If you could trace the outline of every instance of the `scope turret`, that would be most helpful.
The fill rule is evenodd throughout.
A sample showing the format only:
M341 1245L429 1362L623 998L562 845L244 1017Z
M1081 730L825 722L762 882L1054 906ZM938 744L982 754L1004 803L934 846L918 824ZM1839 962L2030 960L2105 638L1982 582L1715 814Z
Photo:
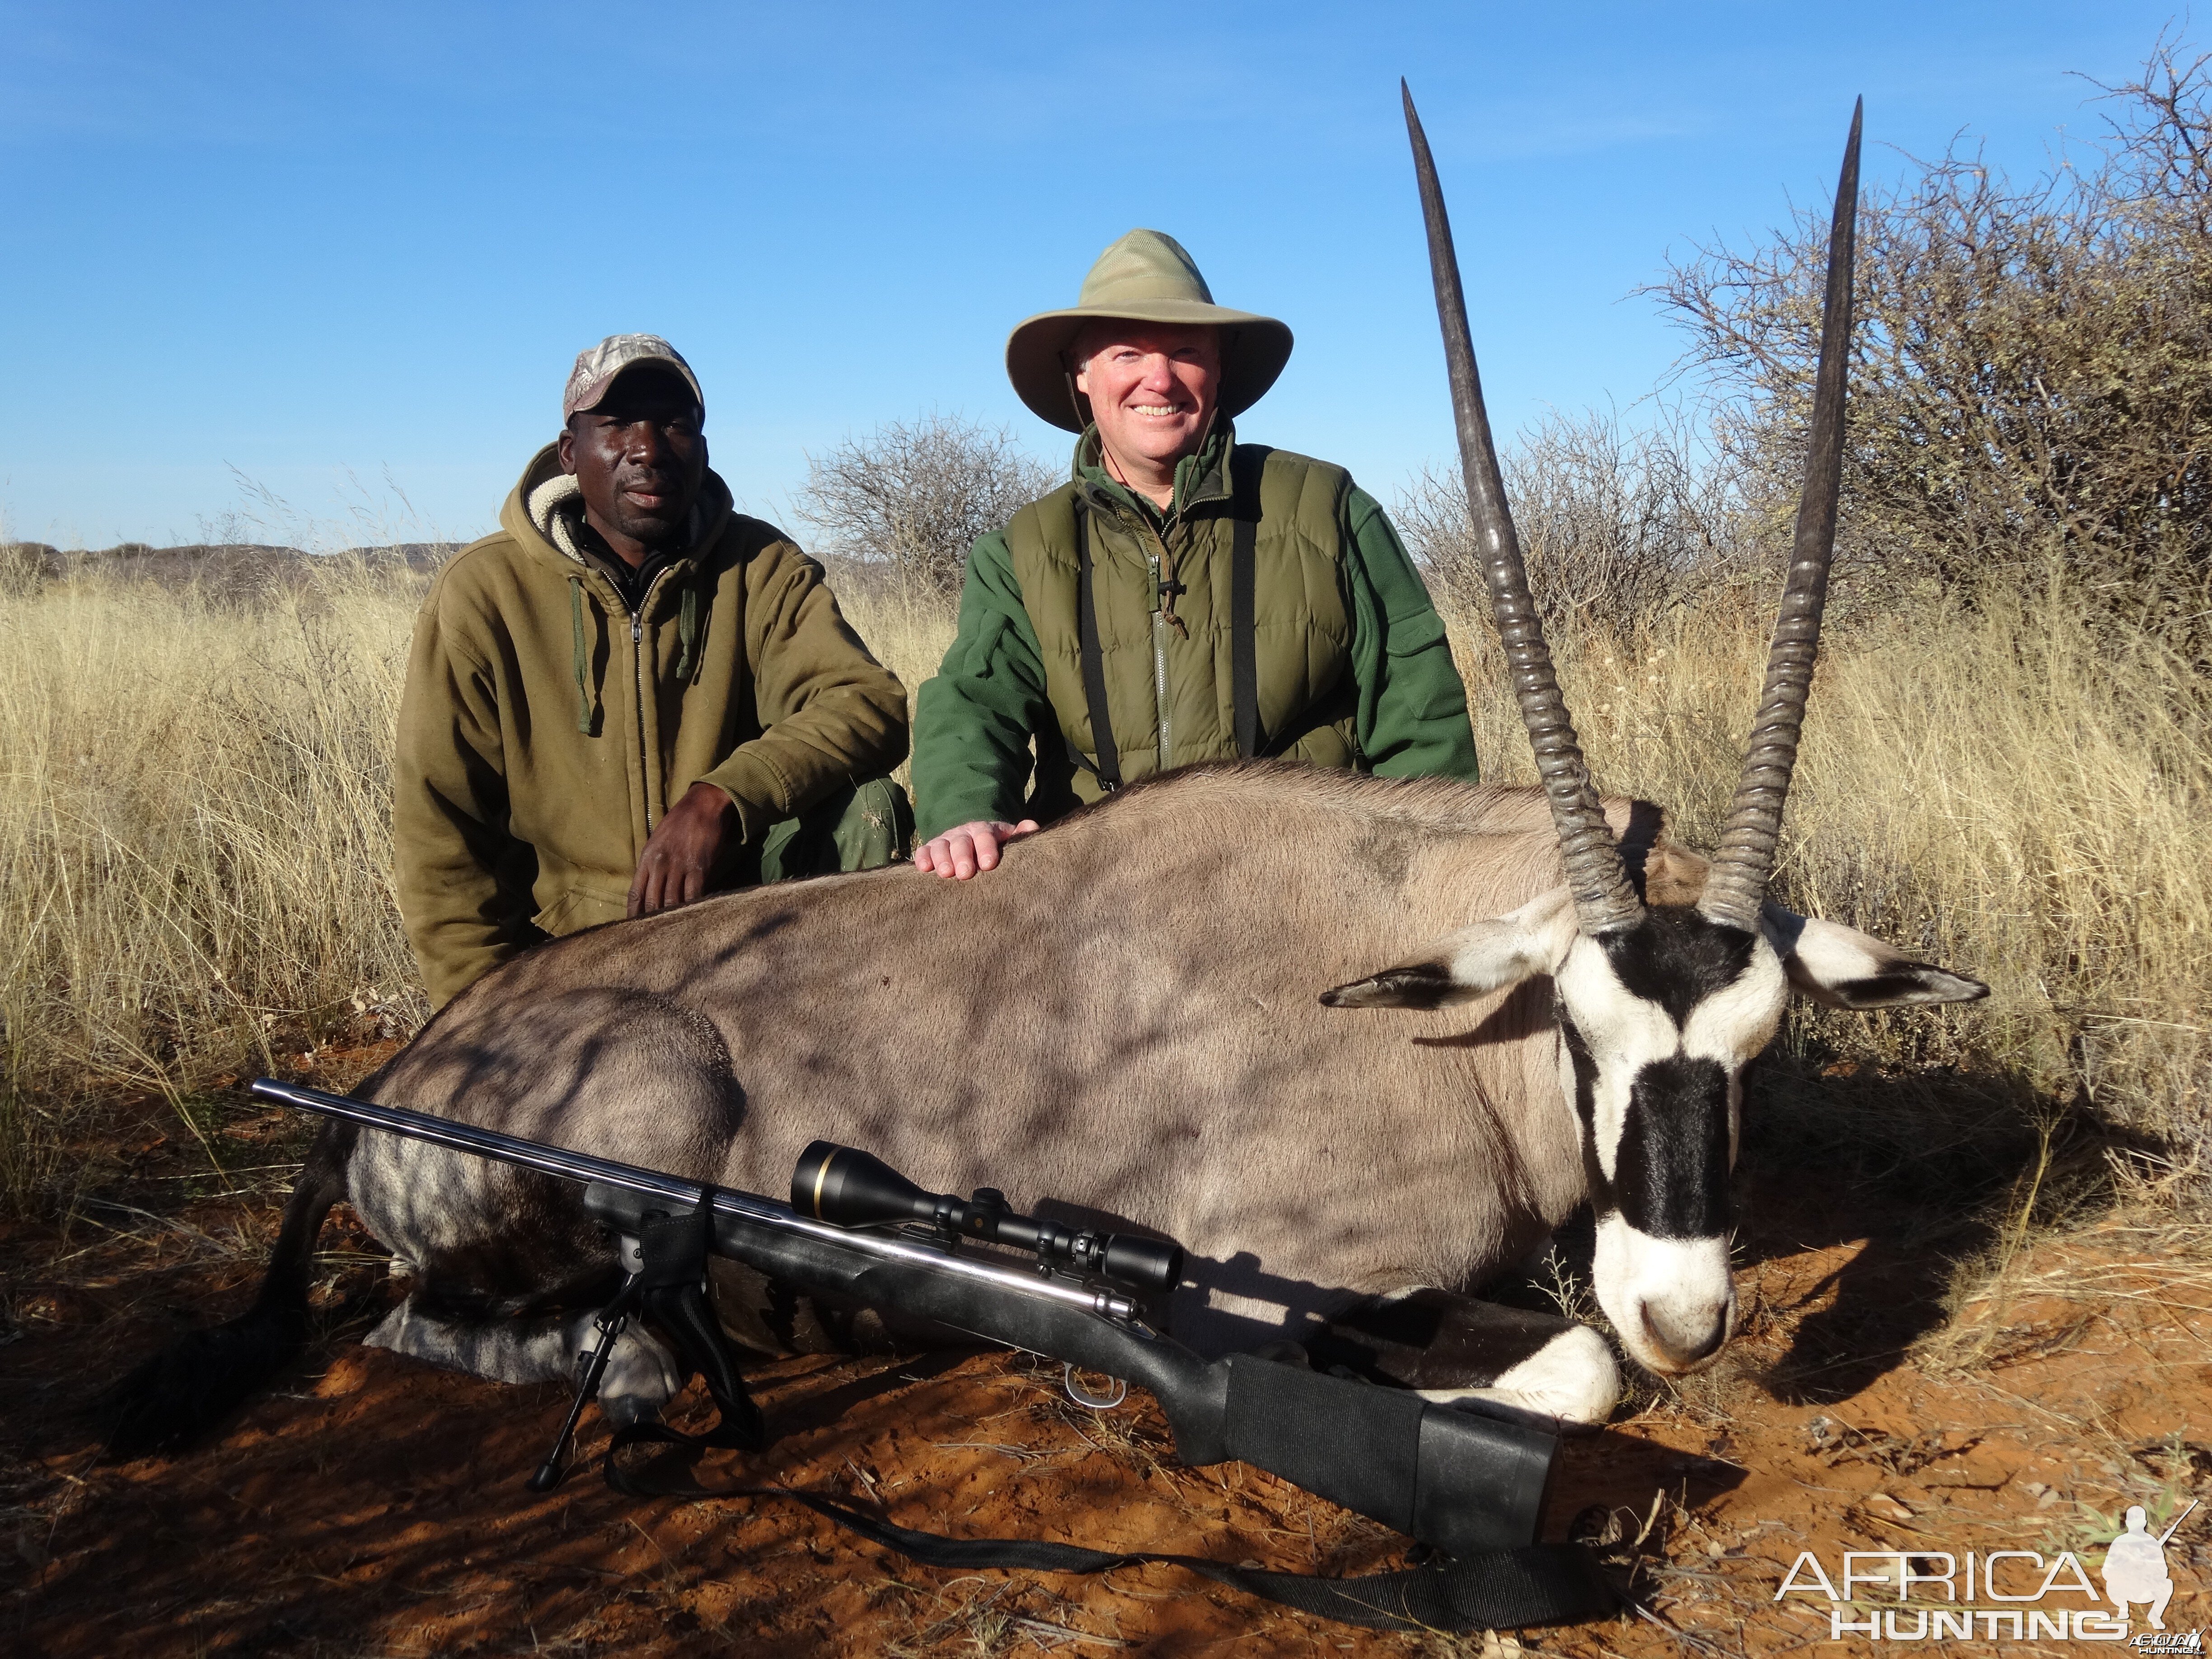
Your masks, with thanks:
M800 1155L792 1179L792 1205L800 1214L847 1228L919 1221L950 1236L963 1236L1036 1253L1042 1265L1097 1274L1145 1291L1170 1291L1181 1282L1183 1251L1171 1241L1079 1230L1012 1212L1000 1191L979 1188L969 1200L928 1192L866 1152L817 1140Z

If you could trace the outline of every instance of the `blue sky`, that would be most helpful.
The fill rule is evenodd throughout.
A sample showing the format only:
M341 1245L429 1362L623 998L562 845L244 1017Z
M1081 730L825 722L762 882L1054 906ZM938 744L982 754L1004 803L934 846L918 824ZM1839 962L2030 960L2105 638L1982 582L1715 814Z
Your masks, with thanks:
M2175 9L2171 4L1513 5L639 5L0 3L0 520L12 535L72 545L187 539L270 490L303 520L465 538L487 529L526 459L556 427L558 388L578 348L617 330L665 333L702 374L715 465L751 510L780 518L812 451L933 408L1001 424L1057 463L1065 441L1023 410L1002 376L1004 335L1026 313L1069 302L1097 250L1133 224L1165 228L1191 247L1220 301L1289 320L1299 346L1279 386L1239 424L1245 435L1342 461L1386 501L1416 468L1448 457L1451 425L1396 88L1410 76L1450 201L1494 422L1509 430L1552 406L1632 405L1668 370L1682 343L1638 288L1693 240L1741 240L1830 189L1853 94L1867 97L1869 175L1884 179L1967 130L2003 165L2032 171L2099 124L2084 74L2127 79Z

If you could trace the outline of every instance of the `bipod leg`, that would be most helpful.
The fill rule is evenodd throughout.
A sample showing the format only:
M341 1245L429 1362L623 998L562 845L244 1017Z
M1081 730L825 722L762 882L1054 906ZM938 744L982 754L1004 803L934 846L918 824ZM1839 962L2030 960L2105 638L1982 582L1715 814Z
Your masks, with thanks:
M579 1358L577 1389L551 1451L527 1483L529 1491L542 1492L552 1490L564 1476L564 1458L586 1405L595 1397L611 1356L614 1344L627 1324L642 1291L642 1272L628 1273L614 1297L593 1321L598 1340L594 1347Z

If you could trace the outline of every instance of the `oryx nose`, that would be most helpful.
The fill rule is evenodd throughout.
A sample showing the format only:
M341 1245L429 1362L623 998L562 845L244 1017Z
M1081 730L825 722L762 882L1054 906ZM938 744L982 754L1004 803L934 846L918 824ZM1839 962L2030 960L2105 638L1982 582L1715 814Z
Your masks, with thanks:
M1671 1370L1688 1371L1713 1357L1728 1339L1731 1310L1728 1301L1700 1303L1686 1307L1656 1302L1644 1304L1642 1310L1645 1335Z

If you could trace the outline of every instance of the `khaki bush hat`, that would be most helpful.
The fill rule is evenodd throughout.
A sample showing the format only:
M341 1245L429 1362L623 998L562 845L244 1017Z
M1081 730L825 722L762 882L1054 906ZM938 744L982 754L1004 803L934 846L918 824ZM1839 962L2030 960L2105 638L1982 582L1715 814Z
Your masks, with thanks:
M703 394L688 362L664 338L648 334L612 335L578 355L564 391L562 416L563 424L576 412L595 408L620 374L641 363L658 362L672 368L690 388L703 415Z
M1222 372L1218 407L1232 418L1261 398L1279 376L1293 349L1292 331L1279 319L1218 307L1191 257L1175 239L1155 230L1139 228L1127 233L1103 252L1084 281L1075 307L1033 315L1014 328L1006 344L1006 367L1012 384L1026 405L1044 421L1077 433L1089 422L1073 387L1068 353L1087 323L1099 319L1217 325L1221 331Z

